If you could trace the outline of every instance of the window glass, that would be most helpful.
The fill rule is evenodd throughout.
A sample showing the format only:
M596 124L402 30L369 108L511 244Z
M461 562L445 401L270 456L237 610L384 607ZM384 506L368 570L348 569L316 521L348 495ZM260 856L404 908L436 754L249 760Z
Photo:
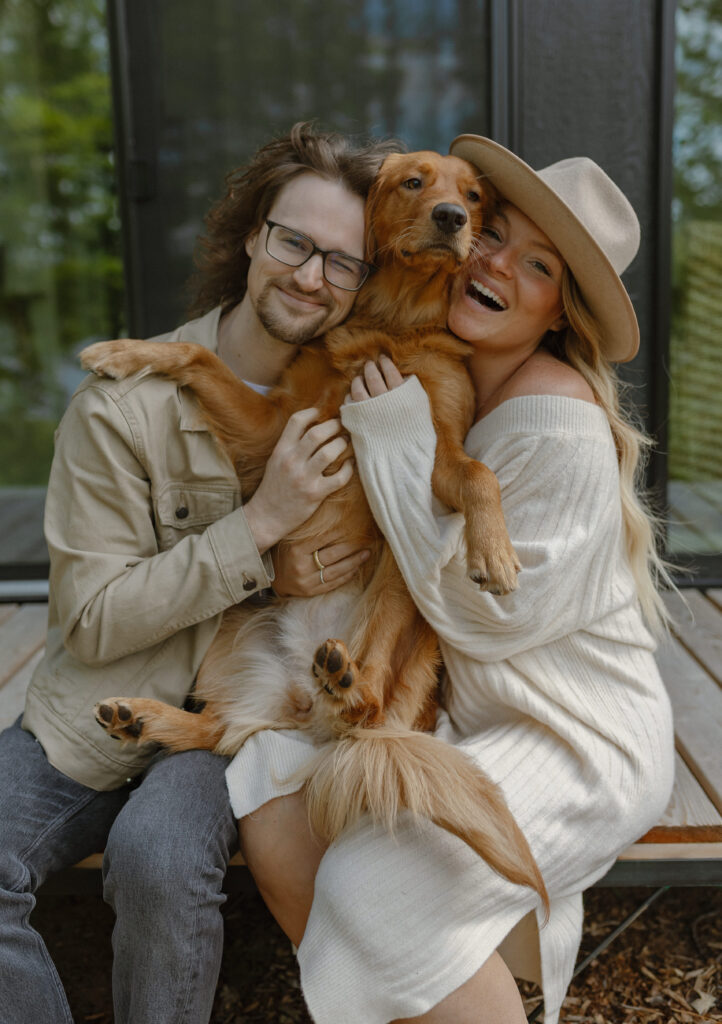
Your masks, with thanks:
M296 120L315 119L321 126L353 134L398 135L411 147L445 150L460 131L489 131L488 7L486 0L282 0L246 0L242 6L227 0L156 0L152 5L128 5L127 54L120 64L128 78L129 109L122 137L134 140L127 154L135 169L131 188L137 196L128 207L135 264L145 267L132 297L135 331L146 335L167 330L184 314L183 286L191 268L193 246L208 205L221 194L225 173L242 163L272 135L284 133Z
M123 329L123 293L119 219L116 210L105 6L101 0L6 0L0 7L0 180L0 503L0 573L15 574L11 566L26 565L21 576L43 571L47 556L42 536L42 511L55 427L81 375L75 355L79 348L91 341L119 335Z
M673 310L670 356L669 496L671 519L668 544L672 558L695 565L695 557L722 554L722 0L680 0L677 10L676 90L674 143L673 262Z

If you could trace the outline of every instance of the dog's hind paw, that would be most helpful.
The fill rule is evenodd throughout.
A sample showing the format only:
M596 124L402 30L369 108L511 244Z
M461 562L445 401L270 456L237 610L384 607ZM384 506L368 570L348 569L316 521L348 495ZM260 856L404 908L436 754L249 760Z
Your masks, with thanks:
M344 643L339 640L329 639L316 651L311 669L312 673L321 689L328 695L336 700L342 701L346 699L358 678L358 671L357 667L351 658Z
M94 714L97 722L113 739L124 740L132 742L142 742L143 718L134 711L131 700L118 699L112 698L96 704L94 708Z

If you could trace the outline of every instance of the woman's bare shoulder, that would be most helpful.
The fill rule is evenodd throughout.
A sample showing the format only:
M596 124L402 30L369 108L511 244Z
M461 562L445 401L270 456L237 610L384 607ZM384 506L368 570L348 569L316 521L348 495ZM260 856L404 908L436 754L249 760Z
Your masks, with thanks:
M594 403L595 399L591 388L579 371L555 358L548 352L539 349L511 376L504 386L501 400L528 395L551 395L568 397Z

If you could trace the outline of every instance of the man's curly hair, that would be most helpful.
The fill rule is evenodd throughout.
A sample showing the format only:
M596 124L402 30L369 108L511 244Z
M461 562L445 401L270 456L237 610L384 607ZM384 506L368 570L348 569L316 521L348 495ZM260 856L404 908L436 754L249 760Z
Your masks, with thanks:
M298 122L287 135L263 145L248 164L231 171L226 178L226 193L211 209L205 219L206 232L200 239L196 261L197 269L189 284L196 296L189 314L199 316L220 305L226 310L240 302L246 292L249 258L245 249L246 240L261 228L280 190L296 176L311 171L328 180L342 183L353 193L365 199L384 158L390 153L404 151L405 147L396 140L357 143L340 133L317 130L310 122Z

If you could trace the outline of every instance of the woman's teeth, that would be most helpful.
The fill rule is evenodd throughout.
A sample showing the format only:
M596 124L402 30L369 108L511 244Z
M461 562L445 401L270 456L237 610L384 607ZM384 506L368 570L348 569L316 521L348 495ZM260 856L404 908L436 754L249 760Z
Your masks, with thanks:
M507 303L497 293L482 283L472 279L469 282L469 292L473 292L472 297L488 308L496 310L507 310Z

